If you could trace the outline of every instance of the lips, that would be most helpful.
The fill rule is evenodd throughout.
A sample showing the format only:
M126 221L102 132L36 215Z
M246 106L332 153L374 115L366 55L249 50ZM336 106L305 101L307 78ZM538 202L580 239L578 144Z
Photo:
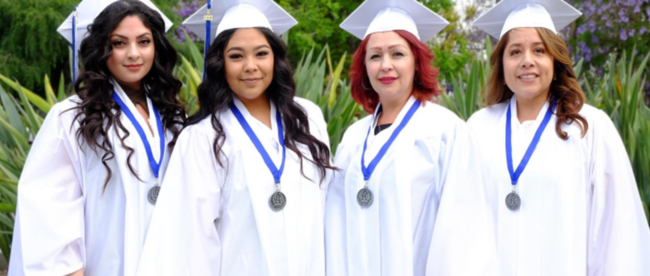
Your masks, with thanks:
M381 77L383 78L379 78L379 80L382 84L387 85L392 83L396 80L398 79L395 77Z
M125 65L126 68L132 71L138 71L142 66L142 64L135 64L133 65Z
M524 74L520 75L517 77L520 81L525 82L534 82L538 77L539 79L539 75L532 73L528 73L530 74Z
M254 84L258 82L258 81L262 79L260 78L244 78L246 79L241 79L241 81L245 82L247 84Z

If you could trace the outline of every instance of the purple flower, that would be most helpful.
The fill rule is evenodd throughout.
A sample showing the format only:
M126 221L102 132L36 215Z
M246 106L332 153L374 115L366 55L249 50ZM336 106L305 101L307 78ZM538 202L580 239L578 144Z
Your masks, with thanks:
M628 38L627 31L626 33L625 29L621 29L620 34L620 39L624 41L626 41Z
M586 26L584 25L582 25L578 27L576 31L578 35L583 34L586 30Z
M641 35L645 34L647 30L646 27L641 27L639 31L639 35Z
M591 42L595 44L599 43L599 40L597 36L596 35L592 35L591 38Z
M631 29L629 32L629 36L631 36L631 37L635 35L635 29Z

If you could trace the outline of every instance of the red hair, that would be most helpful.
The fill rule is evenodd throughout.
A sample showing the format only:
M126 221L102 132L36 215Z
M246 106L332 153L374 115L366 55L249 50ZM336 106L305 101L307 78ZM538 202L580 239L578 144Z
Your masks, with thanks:
M422 102L428 101L442 93L437 78L439 70L431 65L434 55L429 47L418 39L412 34L406 31L400 30L393 31L406 40L415 58L415 78L413 81L413 88L412 95L418 100ZM363 106L364 110L370 114L374 112L379 102L379 97L377 93L366 79L368 77L365 62L366 50L370 35L361 42L352 59L350 72L351 84L351 97L358 103ZM369 88L365 90L364 85Z

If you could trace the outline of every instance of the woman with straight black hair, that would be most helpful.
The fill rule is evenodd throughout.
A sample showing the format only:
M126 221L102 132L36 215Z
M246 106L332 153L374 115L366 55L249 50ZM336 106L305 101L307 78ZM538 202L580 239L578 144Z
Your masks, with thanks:
M52 107L35 140L18 183L18 202L9 275L55 275L134 276L164 171L171 152L168 142L179 133L184 116L183 108L176 98L182 83L171 74L176 61L176 52L165 36L165 20L152 3L133 0L114 1L97 15L81 45L80 53L85 71L77 79L74 87L76 94ZM86 0L79 6L78 13L90 12L99 1Z
M175 150L144 249L139 275L274 275L283 276L324 275L324 230L323 221L326 190L331 168L326 126L320 109L309 101L295 97L295 87L285 45L276 34L288 29L267 20L266 13L283 14L279 20L296 22L272 1L263 9L236 1L224 1L221 8L211 13L220 19L215 40L207 53L207 78L197 90L201 109L189 119L175 145Z

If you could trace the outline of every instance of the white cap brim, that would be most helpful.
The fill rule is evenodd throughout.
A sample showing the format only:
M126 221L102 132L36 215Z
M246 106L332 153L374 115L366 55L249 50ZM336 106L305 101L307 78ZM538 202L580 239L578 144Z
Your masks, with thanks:
M583 14L581 12L562 0L503 0L486 12L473 22L473 25L484 31L495 38L500 39L502 35L515 28L524 27L541 27L546 28L556 33L571 23ZM546 20L544 13L551 17ZM543 7L543 11L536 7ZM528 5L529 8L520 8Z

